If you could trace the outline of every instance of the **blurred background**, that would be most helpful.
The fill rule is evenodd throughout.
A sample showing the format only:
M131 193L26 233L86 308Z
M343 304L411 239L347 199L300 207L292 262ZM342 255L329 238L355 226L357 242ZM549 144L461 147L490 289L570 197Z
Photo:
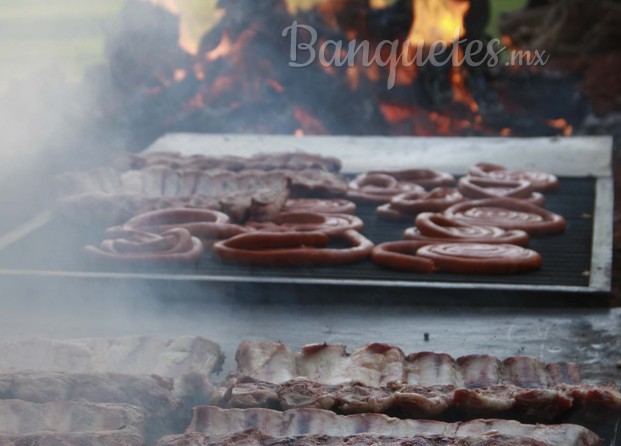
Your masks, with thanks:
M0 0L0 199L14 210L0 224L7 228L50 199L46 192L47 179L55 173L98 165L119 151L140 151L168 132L318 134L425 136L563 136L601 134L614 134L617 149L621 140L621 1L611 0L195 0ZM317 28L321 40L367 40L374 50L381 41L436 36L439 30L458 30L466 41L499 39L511 50L519 50L532 62L534 51L546 51L551 61L544 67L527 64L472 67L440 66L398 67L396 88L386 89L388 70L382 66L326 67L316 63L302 70L288 68L289 42L280 34L294 19Z
M51 65L62 71L65 76L76 81L80 80L87 68L95 64L104 63L105 27L121 10L124 0L0 0L0 59L2 63L0 70L0 88L4 91L8 88L12 81ZM196 40L217 20L216 8L217 0L179 0L178 8L187 22L191 24L192 34ZM492 14L487 30L490 35L499 36L498 23L501 12L518 10L526 4L526 0L505 0L491 2ZM321 0L290 0L290 3L300 8L309 8ZM395 0L386 0L388 4Z

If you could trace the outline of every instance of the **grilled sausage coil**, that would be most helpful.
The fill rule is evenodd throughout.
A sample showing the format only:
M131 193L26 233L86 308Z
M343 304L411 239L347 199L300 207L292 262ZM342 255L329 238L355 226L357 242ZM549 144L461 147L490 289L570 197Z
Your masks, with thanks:
M364 225L361 219L355 216L344 214L324 214L309 212L286 212L278 215L273 222L251 222L247 224L249 228L262 231L275 232L322 232L331 236L340 234L348 230L353 230L358 231L362 230Z
M216 211L198 209L178 208L171 208L145 213L137 216L131 219L120 228L123 230L139 230L152 233L161 233L174 228L183 228L187 230L195 237L207 242L224 239L247 232L246 228L236 225L230 223L230 219L226 214ZM119 227L108 230L108 234L114 233Z
M455 178L451 174L430 169L405 169L407 170L389 171L371 171L370 174L379 174L388 175L394 178L398 181L407 183L416 184L428 189L445 186L451 186L455 184Z
M378 205L388 203L394 196L408 192L424 192L424 188L413 183L400 181L388 174L380 173L369 173L360 175L350 182L347 198L356 202L378 204Z
M490 198L479 200L469 201L457 204L446 210L444 214L450 221L460 224L479 226L496 226L508 230L516 229L525 231L530 234L549 234L565 232L566 222L562 216L555 214L540 207L523 201L509 198Z
M347 230L334 236L321 232L259 232L243 234L224 241L217 242L213 247L213 251L222 261L252 266L289 267L346 264L364 260L370 255L374 245L361 234L353 230ZM352 247L342 249L328 248L329 239L336 239L344 241Z
M416 227L405 229L404 236L405 239L430 243L447 242L472 242L492 244L511 244L521 246L527 246L529 239L528 234L521 230L506 230L493 226L478 226L458 223L441 214L424 213L418 215L416 219Z
M372 253L372 259L377 265L394 270L411 273L420 273L427 274L435 272L438 269L433 261L416 255L419 248L425 245L425 243L410 241L397 241L381 244L375 247Z
M443 187L438 187L429 192L418 194L404 194L393 197L391 201L391 206L395 209L402 212L413 214L417 214L421 212L439 212L443 211L452 205L463 201L464 197L459 191L453 188Z
M516 274L530 271L540 268L542 264L541 256L534 251L514 245L504 244L458 243L451 243L447 244L433 244L422 247L417 251L417 256L433 261L440 271L461 274L482 274L486 275L507 274Z
M525 180L530 182L534 191L546 193L554 191L558 189L559 183L558 178L554 175L545 172L534 170L510 170L502 166L488 163L478 163L470 168L469 175L477 177L483 177L502 180L515 181Z
M188 230L183 228L174 228L164 232L160 235L146 232L131 230L124 233L117 230L117 238L104 240L99 247L89 245L84 248L86 254L93 258L129 263L195 263L202 257L204 250L202 242L198 239L192 236Z

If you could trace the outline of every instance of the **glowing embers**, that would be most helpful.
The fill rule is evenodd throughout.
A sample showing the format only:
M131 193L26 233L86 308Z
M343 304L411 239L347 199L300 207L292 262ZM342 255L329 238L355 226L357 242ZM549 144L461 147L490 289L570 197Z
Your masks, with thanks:
M562 131L562 135L567 137L572 135L574 131L573 126L568 123L565 119L561 118L557 119L554 119L547 122L550 126L554 128Z
M172 67L157 72L142 65L143 95L127 106L138 108L130 114L150 118L146 129L154 138L168 132L291 134L299 136L333 134L363 135L476 136L484 135L547 136L571 134L581 112L568 107L548 107L546 101L534 110L532 104L521 100L521 88L513 88L514 66L505 70L503 56L485 39L477 40L485 25L469 19L480 16L477 4L464 0L413 1L375 0L285 0L267 3L244 0L203 5L198 2L151 0L152 4L170 11L174 32L175 20L179 20L180 52ZM539 98L550 91L544 71L527 72L536 78L531 88ZM560 99L575 96L574 85L566 85L567 94L559 94ZM124 40L131 41L130 30ZM204 34L196 36L199 27Z

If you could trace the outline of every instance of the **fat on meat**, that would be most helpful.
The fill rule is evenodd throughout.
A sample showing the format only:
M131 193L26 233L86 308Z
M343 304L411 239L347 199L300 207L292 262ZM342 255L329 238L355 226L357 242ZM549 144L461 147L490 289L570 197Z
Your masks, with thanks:
M68 401L45 403L35 403L19 400L0 400L0 432L11 435L22 435L45 431L61 433L78 432L92 432L130 430L140 433L144 432L145 414L140 408L123 404L99 404L82 402Z
M248 342L244 341L239 346L236 354L236 358L238 369L237 374L252 377L264 381L278 384L294 378L298 376L296 362L296 355L286 347L283 343L261 342Z
M0 373L0 400L20 400L35 403L45 403L75 400L82 400L94 403L122 403L144 408L151 417L163 418L171 415L182 407L182 401L173 394L173 380L155 375L133 375L113 373L100 373L94 372L88 373L33 371L26 370L12 373Z
M210 436L229 435L245 431L249 429L255 429L268 436L290 438L302 435L311 435L322 434L337 437L345 437L365 433L397 437L432 436L436 435L456 438L481 437L492 434L497 434L510 437L523 437L542 442L552 446L595 446L600 444L601 440L595 433L581 426L568 424L550 425L530 425L508 420L477 420L453 423L426 420L398 419L379 414L338 415L332 412L318 409L299 409L282 412L266 409L223 409L215 407L204 406L194 408L192 420L185 433L197 432Z
M336 437L323 434L281 438L268 436L255 429L251 429L246 431L228 435L212 437L199 433L190 433L171 436L161 439L157 446L296 446L436 446L551 446L547 443L524 437L518 437L495 434L488 434L478 437L467 437L459 438L436 435L420 435L404 437L385 436L374 434L360 434L344 437Z
M574 409L606 413L621 413L621 394L614 384L584 384L580 382L579 366L572 363L545 364L533 358L517 356L502 361L490 355L470 355L455 359L448 355L428 352L406 355L398 348L382 344L370 344L348 352L344 345L318 344L306 346L298 352L291 352L284 344L261 341L244 341L239 346L237 356L238 367L215 393L214 404L224 407L262 407L286 409L310 407L346 413L398 411L416 417L435 418L450 410L457 410L466 417L502 415L514 409L527 418L536 421L549 421Z

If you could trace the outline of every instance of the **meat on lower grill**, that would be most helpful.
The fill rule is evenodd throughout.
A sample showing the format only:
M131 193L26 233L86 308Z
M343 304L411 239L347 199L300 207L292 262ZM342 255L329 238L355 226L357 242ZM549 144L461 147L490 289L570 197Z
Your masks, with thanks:
M254 341L244 341L239 345L236 357L238 365L236 373L269 382L281 383L297 377L303 377L325 384L337 384L349 382L357 382L370 386L384 386L394 382L420 386L437 385L454 385L460 387L477 387L499 384L509 384L529 388L560 384L578 384L580 380L579 366L572 363L556 363L547 365L535 359L522 356L511 357L503 361L489 355L471 355L455 359L448 355L425 352L406 355L397 347L377 343L358 348L349 353L344 345L319 344L306 346L299 352L293 352L281 343Z
M57 402L41 404L15 400L0 401L0 443L4 446L48 445L55 446L144 446L144 427L145 417L143 411L137 407L121 404L96 404L81 402Z
M0 342L0 372L10 373L23 370L76 373L115 373L133 375L156 375L172 379L174 384L173 394L178 398L207 401L213 389L209 376L221 369L224 358L219 346L210 340L199 337L162 338L142 336L140 337L75 339L67 340L39 339L28 339Z
M170 417L182 407L182 401L173 395L173 381L169 378L165 378L154 375L131 375L112 373L83 373L20 371L12 373L0 373L0 400L21 400L34 403L44 403L77 400L82 400L94 403L122 403L144 408L149 417L164 419Z
M175 436L170 436L160 441L157 446L296 446L500 446L549 446L551 444L525 437L501 435L492 433L477 437L466 437L460 438L438 435L401 437L387 436L372 434L361 434L343 437L338 437L326 435L314 435L280 438L267 436L255 429L234 434L216 437L211 437L198 433L191 433Z
M112 431L114 432L95 432L63 433L45 432L21 435L7 435L0 433L0 443L3 446L145 446L145 442L142 436L138 434Z
M440 415L449 409L457 409L467 417L496 416L510 410L517 410L527 417L539 421L549 421L577 407L583 410L597 410L612 413L621 411L621 395L615 384L599 385L581 384L578 365L571 363L545 364L533 358L517 356L502 361L490 355L472 355L455 359L446 354L424 353L406 355L398 348L382 344L371 344L348 353L343 345L311 345L294 354L281 343L263 342L241 343L236 354L238 368L215 394L214 404L224 407L267 407L283 409L310 407L332 410L345 413L400 411L413 416L432 418Z
M494 444L511 445L528 438L527 444L544 444L550 446L595 446L601 444L601 439L594 433L584 427L570 424L554 425L529 425L507 420L476 420L465 422L451 423L423 420L402 420L379 414L338 415L332 412L316 409L299 409L282 412L266 409L225 409L203 406L194 408L192 421L184 435L167 437L160 441L159 446L193 446L207 444L232 444L227 442L209 442L205 437L229 436L242 433L250 429L255 429L265 436L279 439L286 438L290 441L296 437L322 435L341 438L370 433L376 436L392 436L400 441L414 437L430 438L447 437L451 442L438 444L453 444L460 439L474 439L473 445L491 435L501 436L502 441ZM198 437L198 442L186 440ZM297 444L282 442L279 444ZM267 442L257 444L273 444ZM304 442L298 444L313 444Z
M35 403L46 403L68 401L86 401L92 403L121 403L139 407L145 411L146 419L146 438L154 441L166 434L177 432L188 423L189 408L173 393L174 387L173 380L155 375L132 375L113 373L86 373L22 371L11 373L0 373L0 400L20 400Z

